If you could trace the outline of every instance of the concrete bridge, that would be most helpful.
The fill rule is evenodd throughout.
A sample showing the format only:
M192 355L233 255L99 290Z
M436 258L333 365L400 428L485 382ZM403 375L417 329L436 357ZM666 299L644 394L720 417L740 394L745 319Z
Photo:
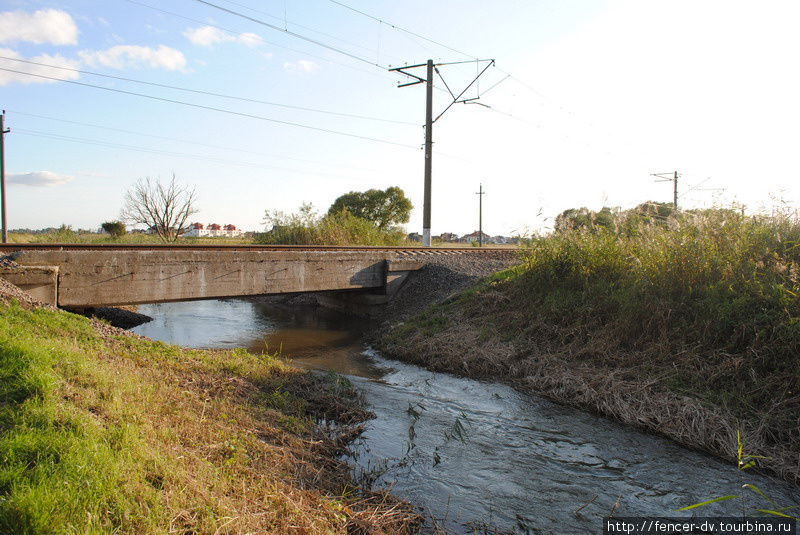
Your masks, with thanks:
M422 267L434 255L514 254L511 250L463 248L319 247L296 246L114 245L9 244L0 246L0 256L11 255L18 266L0 268L0 276L28 292L41 301L63 307L90 307L285 293L332 291L357 291L367 295L374 304L385 302L402 284L409 273Z

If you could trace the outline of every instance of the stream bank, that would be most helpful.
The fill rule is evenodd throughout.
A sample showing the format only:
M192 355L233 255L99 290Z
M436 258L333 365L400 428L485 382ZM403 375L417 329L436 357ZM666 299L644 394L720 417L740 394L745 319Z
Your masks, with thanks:
M385 493L362 492L339 455L371 414L363 408L361 395L346 381L302 371L269 354L254 354L238 349L188 349L160 342L36 302L17 288L0 279L0 403L3 423L0 435L0 532L38 534L83 532L235 534L239 533L388 534L415 532L420 519L409 505Z
M736 411L734 403L717 403L717 399L738 395L734 390L724 391L732 363L723 361L718 356L688 351L656 360L645 350L620 350L598 321L589 327L571 325L541 316L515 280L523 269L515 268L494 275L465 290L453 293L419 312L402 314L394 321L386 321L370 338L372 345L386 357L469 378L507 383L523 392L542 396L559 403L579 408L667 437L685 446L713 454L737 465L737 433L741 431L746 453L768 457L758 467L797 485L800 481L800 445L774 440L775 427L770 428L770 409L755 410L744 415ZM787 406L780 415L785 420L796 419L791 434L800 431L800 413ZM707 392L692 390L702 379L707 378Z

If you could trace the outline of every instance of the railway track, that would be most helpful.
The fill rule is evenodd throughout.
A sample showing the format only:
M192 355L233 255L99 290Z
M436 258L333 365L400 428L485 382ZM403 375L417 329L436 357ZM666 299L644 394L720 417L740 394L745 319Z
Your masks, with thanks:
M90 250L107 251L141 251L154 250L163 251L167 250L184 251L193 250L243 252L266 251L307 252L324 251L341 252L345 251L354 252L358 251L371 252L393 252L402 255L441 255L474 254L497 256L515 255L520 250L516 248L442 247L406 247L384 246L316 246L294 245L231 245L189 244L183 245L165 244L55 244L0 244L0 253L8 253L19 251L86 251Z

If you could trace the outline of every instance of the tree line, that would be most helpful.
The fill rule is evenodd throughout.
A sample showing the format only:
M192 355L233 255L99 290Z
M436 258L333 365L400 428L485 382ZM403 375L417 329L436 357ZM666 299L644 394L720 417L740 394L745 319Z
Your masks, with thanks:
M265 232L257 236L256 241L261 243L312 244L330 243L343 244L376 244L402 241L405 232L398 226L408 222L413 205L400 187L390 187L383 190L351 191L338 197L331 205L324 216L320 216L311 204L303 204L297 213L289 214L279 211L266 211L264 219ZM126 191L119 220L103 222L102 229L116 239L122 236L127 232L126 223L144 225L164 242L174 242L186 231L189 218L198 212L195 189L178 183L174 174L169 182L163 183L157 179L146 178L140 179Z

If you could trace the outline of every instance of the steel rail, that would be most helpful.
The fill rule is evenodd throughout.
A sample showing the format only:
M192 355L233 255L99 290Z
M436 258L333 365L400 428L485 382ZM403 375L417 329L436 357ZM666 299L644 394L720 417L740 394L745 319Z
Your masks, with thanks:
M189 244L75 244L49 243L45 244L31 243L9 243L0 245L0 252L7 252L33 250L172 250L180 251L195 250L242 251L276 251L297 252L332 251L417 253L421 254L466 253L488 254L497 253L516 253L519 248L433 247L373 246L333 246L285 245Z

